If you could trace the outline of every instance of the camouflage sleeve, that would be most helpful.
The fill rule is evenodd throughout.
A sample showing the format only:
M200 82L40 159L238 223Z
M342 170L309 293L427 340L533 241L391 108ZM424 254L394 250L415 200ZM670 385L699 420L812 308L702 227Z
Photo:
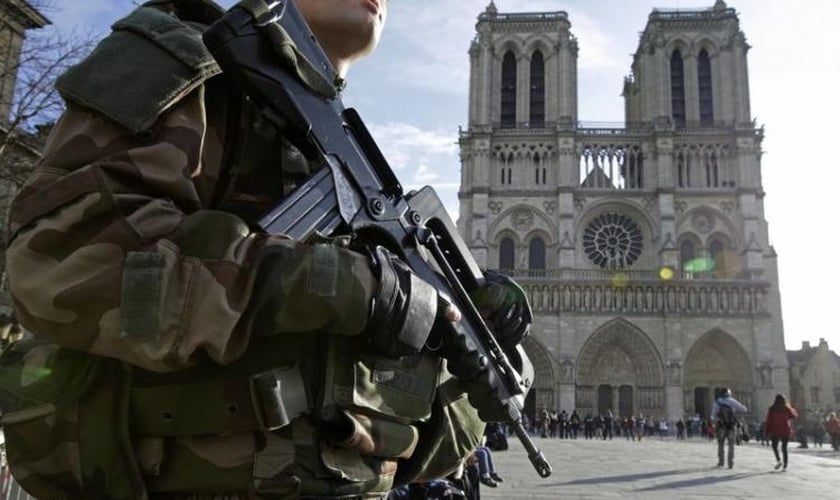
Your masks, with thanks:
M462 384L445 369L442 374L442 382L438 388L429 421L420 427L419 444L410 458L400 463L396 484L403 484L411 482L424 482L445 477L453 472L464 463L480 443L484 436L485 424L480 418L477 411L469 402L467 394Z
M243 221L228 213L204 209L197 185L205 148L215 147L207 126L202 87L197 88L157 121L146 138L137 136L94 113L71 107L57 124L41 162L13 202L9 225L7 257L8 283L20 321L28 329L59 344L121 359L153 371L171 371L192 365L202 354L223 365L243 354L253 333L285 334L320 330L343 335L359 334L366 320L375 280L364 257L331 243L305 244L280 237L251 233ZM271 274L257 279L260 271Z

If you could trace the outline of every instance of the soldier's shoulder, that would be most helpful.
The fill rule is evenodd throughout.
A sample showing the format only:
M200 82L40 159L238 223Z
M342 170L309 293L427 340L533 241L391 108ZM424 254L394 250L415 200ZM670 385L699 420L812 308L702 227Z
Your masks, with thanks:
M151 126L163 112L185 95L221 71L201 39L204 24L181 18L151 5L144 5L113 24L111 33L100 42L89 56L60 76L56 83L56 88L67 102L98 112L133 132L139 132Z

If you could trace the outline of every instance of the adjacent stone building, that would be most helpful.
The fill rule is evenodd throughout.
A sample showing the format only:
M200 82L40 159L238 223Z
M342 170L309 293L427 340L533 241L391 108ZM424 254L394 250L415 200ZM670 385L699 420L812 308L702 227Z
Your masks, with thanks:
M587 127L577 114L577 44L566 12L499 13L493 2L478 16L477 33L469 51L471 67L468 127L460 133L462 168L458 227L480 264L516 276L529 295L537 318L526 345L538 374L527 411L542 405L569 410L676 417L710 411L714 387L726 385L750 408L765 408L777 392L789 394L788 361L783 340L776 255L769 242L761 179L761 133L751 116L747 64L748 45L735 10L719 0L711 8L695 10L654 9L649 16L624 85L625 124L612 126Z
M829 348L827 341L821 337L818 346L812 347L809 342L803 342L801 349L787 352L790 365L790 399L794 407L810 419L822 419L827 412L834 411L840 412L840 356Z
M45 134L9 135L9 126L15 86L26 31L46 26L50 23L37 9L24 0L0 0L0 241L5 241L3 235L9 204L14 194L19 170L23 167L34 164L40 156L40 150ZM10 332L16 331L17 326L9 323L12 313L5 285L5 253L0 255L0 346L4 346Z
M0 0L0 125L8 123L14 91L17 71L26 31L32 29L46 26L50 22L25 0Z

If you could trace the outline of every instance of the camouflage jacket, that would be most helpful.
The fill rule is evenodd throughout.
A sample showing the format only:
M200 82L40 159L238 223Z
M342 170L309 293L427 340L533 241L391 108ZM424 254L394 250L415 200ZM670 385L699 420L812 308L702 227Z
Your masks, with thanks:
M26 475L43 498L143 498L156 493L232 493L273 496L382 494L391 487L400 464L401 482L446 473L470 453L484 428L438 357L426 355L390 361L360 350L356 337L365 325L376 282L365 256L348 249L342 240L301 242L250 231L246 221L263 212L309 171L309 166L228 84L201 43L195 23L206 24L221 12L207 0L154 0L119 22L89 58L62 77L58 86L69 107L55 127L39 165L13 202L8 232L7 278L20 322L44 342L5 353L5 378L16 376L12 417L4 416L8 442L27 441L26 450L9 451L14 472L26 488ZM294 381L305 381L307 412L278 430L267 424L252 383L255 375L269 373L278 388L283 376L275 372L292 366L301 372ZM93 452L79 442L92 435L111 444Z

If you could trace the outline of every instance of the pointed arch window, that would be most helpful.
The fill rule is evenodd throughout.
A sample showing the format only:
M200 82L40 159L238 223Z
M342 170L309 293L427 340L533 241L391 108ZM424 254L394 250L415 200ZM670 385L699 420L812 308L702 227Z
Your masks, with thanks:
M730 243L727 238L721 235L718 235L709 241L708 246L708 254L716 274L722 276L729 274L731 270L730 267L734 264L731 261L727 251L730 247Z
M685 98L685 87L684 76L683 57L678 49L672 53L670 65L672 117L676 126L680 127L684 127L686 123Z
M713 261L715 270L722 270L724 263L724 253L725 247L724 242L719 239L715 239L710 242L708 250L710 259Z
M535 155L532 161L534 165L534 184L545 184L545 165L541 159L539 155Z
M501 106L500 125L504 128L514 128L516 120L516 83L517 77L516 58L512 51L507 51L503 57L502 66L501 97Z
M500 244L499 251L499 269L504 270L513 270L515 266L515 260L514 243L512 239L508 238L503 238Z
M711 64L709 55L706 49L702 49L699 54L697 59L698 69L698 84L699 102L700 122L701 126L712 126L714 122L713 109L712 86Z
M529 126L532 128L543 128L545 125L545 76L544 59L541 51L537 50L532 55L530 66L530 107Z
M707 152L705 160L706 164L706 186L712 188L720 187L718 155L714 152L709 153Z
M541 271L545 269L545 244L541 238L537 237L537 238L532 239L529 245L529 270L531 271L531 275L536 275L535 271Z
M696 253L694 244L690 241L683 241L680 246L680 260L681 270L686 271L690 269L690 263L696 258Z

